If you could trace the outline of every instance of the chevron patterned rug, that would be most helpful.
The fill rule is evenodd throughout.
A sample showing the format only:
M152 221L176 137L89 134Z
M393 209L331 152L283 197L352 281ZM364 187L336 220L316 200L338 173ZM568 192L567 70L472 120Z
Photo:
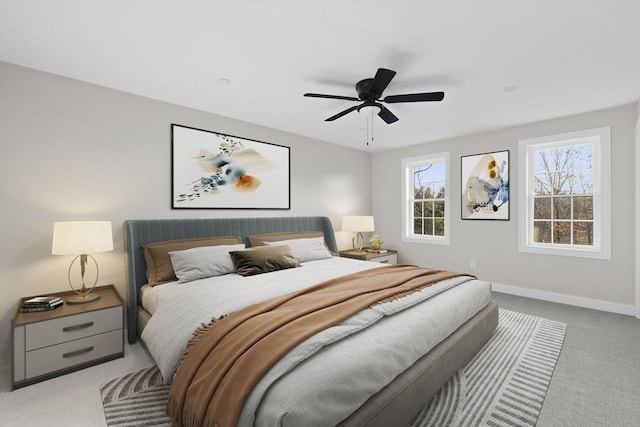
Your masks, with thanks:
M458 371L422 411L411 427L478 426L505 427L535 426L545 398L546 392L563 345L566 329L566 324L526 314L500 309L498 327L488 342L462 369ZM108 427L123 426L169 426L170 422L165 412L169 386L164 386L158 369L154 366L114 379L100 387Z

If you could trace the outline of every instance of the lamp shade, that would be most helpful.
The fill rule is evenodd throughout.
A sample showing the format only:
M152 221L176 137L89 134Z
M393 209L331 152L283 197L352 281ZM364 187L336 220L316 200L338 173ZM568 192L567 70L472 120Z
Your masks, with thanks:
M342 229L343 231L362 232L370 232L375 230L374 223L374 216L343 216Z
M112 226L110 221L83 221L79 222L55 222L53 231L52 250L52 255L70 255L87 254L105 252L113 250L113 245Z

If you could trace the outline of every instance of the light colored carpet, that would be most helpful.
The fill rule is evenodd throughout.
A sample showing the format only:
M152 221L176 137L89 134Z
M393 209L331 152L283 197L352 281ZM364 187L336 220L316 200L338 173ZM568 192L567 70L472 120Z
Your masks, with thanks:
M440 426L535 426L563 343L566 329L565 324L500 308L500 319L498 327L488 342L466 366L457 373L422 412L413 424L417 427ZM100 387L108 426L151 426L170 425L165 413L168 386L163 386L158 370L154 366L115 379Z

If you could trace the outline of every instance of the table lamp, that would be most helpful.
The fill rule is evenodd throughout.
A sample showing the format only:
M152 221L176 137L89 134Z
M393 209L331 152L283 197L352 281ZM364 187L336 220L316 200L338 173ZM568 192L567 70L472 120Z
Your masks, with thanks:
M375 230L374 225L374 220L373 216L343 216L342 229L344 231L351 231L355 233L352 242L354 250L362 251L364 243L364 238L361 232L371 232Z
M90 254L111 251L113 247L112 225L110 221L83 221L79 222L54 222L52 248L52 255L77 255L70 264L68 272L68 279L70 287L77 295L67 300L67 304L80 304L98 300L100 295L91 293L97 282L99 274L98 263ZM89 259L95 264L96 272L95 280L88 289L85 282L86 265ZM72 267L78 258L80 263L81 288L76 290L72 282Z

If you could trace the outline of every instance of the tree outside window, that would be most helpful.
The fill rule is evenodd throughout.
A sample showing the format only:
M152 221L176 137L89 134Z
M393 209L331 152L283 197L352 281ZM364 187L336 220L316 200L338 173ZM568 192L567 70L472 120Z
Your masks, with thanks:
M403 184L404 204L403 212L404 224L404 230L403 241L408 241L422 243L449 244L449 170L449 153L428 154L401 160L404 176Z
M610 259L611 255L611 202L610 128L606 127L524 140L519 141L519 170L520 184L519 205L520 251L581 257Z
M413 233L419 235L444 236L445 192L445 166L443 161L436 163L426 163L417 165L413 167L413 185L414 199L413 204L414 208L413 212Z
M539 243L579 245L593 246L593 144L579 144L543 149L534 151L534 194L533 201L534 211L533 220L534 230L533 241Z

